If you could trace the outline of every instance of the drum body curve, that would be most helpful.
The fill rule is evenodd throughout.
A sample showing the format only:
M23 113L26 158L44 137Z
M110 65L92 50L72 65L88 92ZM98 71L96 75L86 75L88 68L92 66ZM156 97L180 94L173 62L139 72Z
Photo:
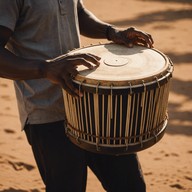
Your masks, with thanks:
M100 67L90 70L83 66L78 67L79 74L73 80L74 84L83 94L82 98L76 99L63 90L64 103L66 114L66 132L70 140L79 147L92 152L104 154L121 155L137 152L152 146L160 140L163 136L167 125L168 119L167 109L170 83L170 78L172 77L173 65L169 58L157 50L138 46L132 48L128 48L123 45L109 44L103 44L91 46L75 50L68 54L90 53L101 57Z

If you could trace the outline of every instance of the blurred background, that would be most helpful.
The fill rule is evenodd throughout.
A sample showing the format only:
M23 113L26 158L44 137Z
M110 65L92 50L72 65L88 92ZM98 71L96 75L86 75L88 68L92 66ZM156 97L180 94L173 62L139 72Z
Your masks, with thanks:
M147 185L147 192L156 192L160 191L167 192L175 192L179 191L188 192L192 192L192 48L192 0L103 0L84 0L85 6L99 18L104 21L122 28L132 26L152 34L155 43L154 47L170 57L174 64L174 71L171 86L168 109L169 115L169 121L166 133L162 140L154 146L146 150L139 153L139 156ZM0 79L0 192L43 192L44 188L37 170L32 154L25 137L24 133L20 131L20 126L12 81ZM103 192L102 187L91 171L89 171L87 188L87 192ZM82 37L82 46L104 42L108 42L98 39L91 39Z

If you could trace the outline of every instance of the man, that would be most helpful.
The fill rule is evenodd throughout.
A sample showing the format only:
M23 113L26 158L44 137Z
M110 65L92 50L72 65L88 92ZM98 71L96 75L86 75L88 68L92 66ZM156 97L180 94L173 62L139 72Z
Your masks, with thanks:
M73 86L72 77L78 74L76 69L78 65L83 65L90 69L99 66L100 57L88 53L65 57L60 60L54 58L80 46L80 33L88 37L97 38L105 38L119 44L124 44L129 47L139 44L151 48L153 44L152 38L149 34L136 29L132 27L124 30L119 30L112 26L99 20L90 12L85 8L81 0L0 0L0 76L14 80L18 105L22 127L25 131L32 150L47 192L82 192L86 190L87 165L89 166L101 182L105 190L109 192L145 192L145 185L139 163L136 154L121 156L116 156L100 155L86 152L71 144L65 134L64 123L64 112L62 90L63 88L76 98L83 95Z

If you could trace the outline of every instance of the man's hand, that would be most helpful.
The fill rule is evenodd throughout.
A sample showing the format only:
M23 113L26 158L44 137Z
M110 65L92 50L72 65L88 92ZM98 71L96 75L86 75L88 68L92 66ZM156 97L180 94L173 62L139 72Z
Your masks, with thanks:
M123 44L129 47L133 47L135 45L139 45L151 48L153 47L153 44L154 42L150 34L147 33L136 29L137 28L131 27L130 28L123 30L119 30L114 28L110 26L108 26L106 33L108 40L110 40L118 44Z
M75 55L65 56L50 60L46 62L44 72L44 76L50 80L54 83L59 84L70 94L75 97L80 97L83 95L82 94L79 90L74 87L72 80L78 73L77 68L79 65L83 65L90 69L94 69L94 68L99 66L99 62L100 58L97 56L90 54L77 54Z

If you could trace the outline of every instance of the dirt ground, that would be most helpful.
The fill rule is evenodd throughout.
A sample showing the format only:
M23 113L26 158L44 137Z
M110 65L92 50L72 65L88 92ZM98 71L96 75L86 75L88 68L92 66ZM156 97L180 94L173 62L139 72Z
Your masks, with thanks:
M162 140L152 147L139 153L139 156L147 185L147 192L175 192L179 191L186 192L192 192L192 74L192 15L192 0L117 0L99 0L95 1L91 0L84 0L85 5L99 18L104 21L120 27L134 26L150 33L153 37L155 42L154 46L161 51L170 57L174 64L174 70L169 98L169 104L168 108L169 116L169 122L164 136ZM43 192L44 188L32 155L31 150L26 140L24 133L20 131L20 124L18 116L17 106L12 81L0 79L0 192ZM97 179L89 169L87 192L102 192L104 191ZM89 39L82 36L82 45L95 44L103 40Z

